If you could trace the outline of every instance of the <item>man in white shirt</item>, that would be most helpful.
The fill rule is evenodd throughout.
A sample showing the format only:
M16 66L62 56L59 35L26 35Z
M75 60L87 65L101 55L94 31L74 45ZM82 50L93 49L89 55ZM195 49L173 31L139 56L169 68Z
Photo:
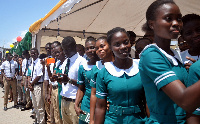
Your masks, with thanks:
M25 110L30 109L32 107L32 103L30 95L30 89L29 91L28 86L26 74L28 70L28 68L31 64L31 60L32 61L30 57L30 55L28 51L29 50L24 50L22 54L24 58L22 62L22 79L21 83L24 88L25 92L25 94L26 104L24 108L23 107L22 111ZM23 101L24 102L25 104L25 101Z
M87 61L76 52L76 43L73 37L67 36L69 37L65 37L62 41L62 47L67 58L66 59L61 66L62 70L63 77L59 77L62 82L62 90L60 94L61 95L62 95L61 109L63 124L78 124L79 121L74 108L74 103L76 98L76 94L78 89L77 79L78 77L78 70L80 65L84 62L86 62Z
M44 105L43 96L43 66L40 62L40 59L38 57L39 52L38 51L36 48L33 48L29 51L31 52L32 62L30 67L29 67L31 70L31 81L29 82L29 86L28 86L29 88L32 92L32 100L34 107L36 113L37 123L42 124L46 123L45 122Z
M49 92L49 80L46 80L44 79L43 86L43 96L45 108L45 113L47 117L46 123L49 124L51 123L50 108L50 102L47 101L47 97ZM44 60L43 63L43 67L45 71L44 72L44 76L45 78L45 76L47 72L46 69L47 71L45 64L46 59L51 58L52 58L51 54L52 48L51 49L51 44L50 42L45 45L45 49L47 57L44 59L42 60Z
M14 103L14 108L18 108L17 105L17 93L16 88L17 90L17 84L16 77L18 69L18 65L17 62L16 62L12 60L12 55L11 53L7 53L6 55L6 59L8 59L2 63L1 73L2 71L5 92L4 93L4 111L6 111L7 110L8 96L10 85L12 88Z

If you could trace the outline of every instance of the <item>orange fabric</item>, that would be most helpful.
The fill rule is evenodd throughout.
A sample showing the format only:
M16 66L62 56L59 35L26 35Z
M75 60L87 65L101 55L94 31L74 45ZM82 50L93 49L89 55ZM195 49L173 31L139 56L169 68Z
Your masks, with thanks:
M29 32L31 32L32 33L37 31L38 30L39 30L41 23L56 11L60 6L64 4L67 0L60 0L54 8L49 11L49 12L45 17L40 19L32 24L29 28Z

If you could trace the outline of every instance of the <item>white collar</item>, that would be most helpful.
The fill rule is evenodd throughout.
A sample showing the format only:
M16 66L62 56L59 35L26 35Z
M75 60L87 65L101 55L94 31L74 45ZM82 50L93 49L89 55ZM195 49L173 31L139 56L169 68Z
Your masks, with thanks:
M85 62L82 64L84 69L88 71L90 71L93 67L95 65L88 65L87 62Z
M180 51L175 50L171 48L171 50L174 54L175 59L176 57L183 65L183 61L182 58L180 54Z
M181 55L180 57L180 52L177 51L172 49L170 50L174 53L174 57L168 54L163 50L160 48L155 44L151 44L149 45L148 45L144 48L140 54L140 58L141 56L141 55L144 51L150 47L152 47L152 46L156 48L167 57L168 60L176 66L178 65L178 63L176 59L174 58L176 58L182 63L183 63L182 60Z
M39 58L37 58L37 59L32 61L35 65L39 60Z
M11 63L15 60L7 61L9 60L5 60L10 63L11 61Z
M108 62L104 63L106 70L112 75L116 77L120 77L121 76L125 73L129 76L133 76L137 74L139 71L138 64L139 66L139 59L133 59L133 63L131 67L129 69L125 69L124 71L124 69L120 69L116 67L113 63L114 62Z
M103 65L101 60L96 62L96 67L100 70L105 66Z
M29 65L31 63L33 59L30 57L28 60ZM27 61L27 59L25 57L26 60L24 61Z
M75 54L71 57L69 59L70 59L70 63L73 63L78 57L79 56L77 52L76 54ZM67 59L68 59L68 58L67 58Z

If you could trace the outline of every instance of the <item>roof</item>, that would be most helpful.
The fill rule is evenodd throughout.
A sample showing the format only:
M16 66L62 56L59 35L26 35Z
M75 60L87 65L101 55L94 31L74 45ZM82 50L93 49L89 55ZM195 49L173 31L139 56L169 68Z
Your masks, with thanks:
M60 35L61 37L70 36L78 36L82 38L89 36L98 37L106 34L108 30L109 30L115 27L122 27L129 31L134 31L137 36L143 36L145 32L142 32L141 27L146 21L145 14L147 7L155 0L71 0L65 1L67 0L61 0L45 17L37 21L30 26L30 32L43 36L54 36ZM200 4L199 0L174 0L179 7L183 15L191 13L195 13L200 15L200 10L199 8Z

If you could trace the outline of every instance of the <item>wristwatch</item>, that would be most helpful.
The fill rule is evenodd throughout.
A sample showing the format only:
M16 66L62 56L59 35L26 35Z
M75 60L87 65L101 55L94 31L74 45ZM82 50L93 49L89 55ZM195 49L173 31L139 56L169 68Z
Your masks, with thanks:
M70 78L68 82L72 84L72 82L73 82Z

